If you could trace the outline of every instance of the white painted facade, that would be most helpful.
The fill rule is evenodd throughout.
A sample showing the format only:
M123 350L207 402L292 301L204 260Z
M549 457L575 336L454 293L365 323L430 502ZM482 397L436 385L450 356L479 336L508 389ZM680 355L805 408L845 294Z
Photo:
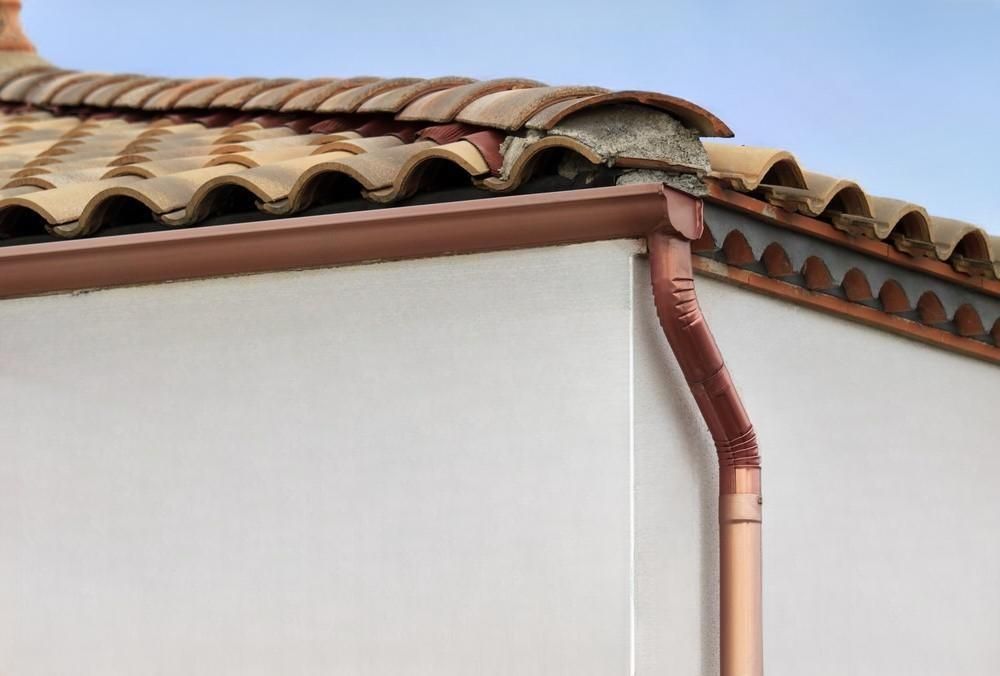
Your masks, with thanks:
M654 319L645 264L631 241L149 286L0 302L0 674L24 676L359 674L380 676L713 674L717 672L715 462L711 444ZM764 461L765 669L768 674L993 676L1000 661L1000 458L996 420L1000 371L988 365L700 277L701 301L758 430Z

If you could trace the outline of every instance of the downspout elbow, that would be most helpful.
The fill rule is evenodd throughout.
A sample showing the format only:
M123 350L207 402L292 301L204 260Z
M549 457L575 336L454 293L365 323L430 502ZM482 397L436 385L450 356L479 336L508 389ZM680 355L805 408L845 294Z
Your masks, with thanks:
M696 294L691 256L691 242L702 232L702 205L697 199L664 187L665 220L647 236L651 278L656 309L661 326L714 441L720 466L719 536L720 550L720 669L722 676L763 676L760 454L753 426L701 309Z
M749 478L745 474L759 475L760 457L756 434L730 374L699 305L694 285L690 241L662 230L651 233L648 237L649 257L655 305L661 326L715 443L720 466L720 493L755 493L759 491L759 481L746 485L740 478Z

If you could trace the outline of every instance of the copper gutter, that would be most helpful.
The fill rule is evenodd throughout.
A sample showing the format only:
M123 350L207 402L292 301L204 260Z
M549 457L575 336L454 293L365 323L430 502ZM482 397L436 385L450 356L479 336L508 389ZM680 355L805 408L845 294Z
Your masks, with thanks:
M0 247L0 298L107 287L375 261L613 239L643 237L665 219L664 190L660 183L624 186L385 209L178 230Z
M720 555L720 660L722 676L762 676L762 656L761 500L760 457L753 427L698 303L694 283L691 242L700 236L702 229L702 202L688 196L667 189L667 203L674 202L677 207L668 210L669 222L647 236L654 300L661 326L716 445L720 469L719 487Z
M664 220L664 193L660 184L644 184L408 207L399 207L308 217L0 247L0 298L230 275L413 258L612 239L644 237ZM833 313L854 318L943 348L996 362L1000 353L995 347L869 308L845 310L846 304L774 283L762 290L763 282L733 267L721 276L716 268L704 269L700 271ZM848 237L827 224L794 214L784 214L782 225L894 262L902 255L886 243ZM997 281L961 275L942 262L914 258L908 265L992 294ZM710 199L743 210L756 206L768 213L784 211L732 191L721 192L717 183L710 183Z

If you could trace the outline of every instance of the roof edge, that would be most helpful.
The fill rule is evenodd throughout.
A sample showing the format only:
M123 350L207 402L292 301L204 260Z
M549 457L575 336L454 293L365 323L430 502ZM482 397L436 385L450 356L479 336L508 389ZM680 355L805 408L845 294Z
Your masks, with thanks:
M941 260L912 256L897 250L890 242L851 235L823 221L778 207L770 203L725 187L717 180L710 178L706 182L708 190L707 200L747 214L752 217L835 244L841 247L881 259L902 267L918 271L931 276L996 297L1000 297L1000 280L965 274L957 270L949 263Z
M0 249L0 299L101 288L391 260L639 237L669 221L664 185L650 183L455 202L177 230L29 244Z
M373 262L643 237L657 228L672 227L670 189L659 182L526 195L244 223L197 228L29 244L0 249L0 299L157 283ZM808 293L799 287L695 255L696 270L759 291L1000 365L1000 349L877 310L820 294Z
M1000 366L1000 349L981 342L963 337L864 305L830 295L812 292L802 287L695 254L692 258L694 269L699 273L752 291L807 307L886 331L920 342Z

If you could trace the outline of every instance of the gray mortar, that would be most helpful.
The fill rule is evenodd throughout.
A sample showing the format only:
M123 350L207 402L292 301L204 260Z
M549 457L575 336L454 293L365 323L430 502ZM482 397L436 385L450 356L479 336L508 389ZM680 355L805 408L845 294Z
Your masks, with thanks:
M616 180L616 185L655 183L662 183L693 196L701 198L709 193L702 180L697 175L646 169L625 170Z
M696 131L661 110L637 105L621 104L583 111L562 121L547 133L529 129L524 136L508 136L500 147L504 160L500 177L506 179L513 164L529 146L549 135L571 138L588 146L606 163L611 164L615 158L622 157L659 161L682 167L690 167L690 174L703 175L709 171L708 157ZM678 172L652 172L643 169L646 173L630 171L626 173L632 178L622 178L626 182L647 182L655 174L663 174L667 183L693 194L703 194L704 189L697 177ZM577 173L572 167L565 167L567 173Z
M708 157L696 131L688 128L667 113L653 108L631 105L616 105L587 110L566 119L551 130L548 134L573 138L593 149L607 160L618 156L661 161L690 168L694 171L708 173L710 166Z
M503 162L500 174L500 178L506 180L510 174L510 170L526 148L544 137L544 133L536 130L528 130L526 136L507 136L499 148L503 156Z
M595 173L595 166L585 158L575 153L568 153L561 158L557 168L557 172L561 177L572 180L581 174Z

